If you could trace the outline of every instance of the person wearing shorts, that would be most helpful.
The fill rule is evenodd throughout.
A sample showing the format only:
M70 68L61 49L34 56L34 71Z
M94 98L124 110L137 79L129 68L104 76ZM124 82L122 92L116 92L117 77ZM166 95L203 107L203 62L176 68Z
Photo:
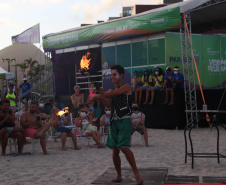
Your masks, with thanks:
M154 102L155 91L157 90L160 91L162 89L163 85L163 75L161 73L160 67L159 69L158 67L154 69L155 75L151 78L153 78L153 82L155 85L150 88L146 90L146 100L144 104L147 104L148 102L150 92L151 90L151 100L149 104L150 105L152 105Z
M146 68L144 72L144 76L142 78L142 82L143 86L140 87L135 90L135 101L138 102L139 106L141 103L142 95L143 91L145 91L150 88L153 84L152 76L150 75L149 71L150 70ZM139 99L138 101L138 97L139 95Z
M87 104L91 104L93 101L102 99L106 107L111 107L110 127L106 145L112 149L113 155L113 162L117 173L116 177L111 181L117 183L122 181L121 166L120 151L122 151L131 166L138 185L142 185L143 181L137 168L135 159L133 153L130 149L131 122L131 114L132 92L130 84L123 83L124 68L119 65L115 65L111 67L111 79L115 86L116 87L106 93L101 87L99 90L100 95L93 96L87 100Z

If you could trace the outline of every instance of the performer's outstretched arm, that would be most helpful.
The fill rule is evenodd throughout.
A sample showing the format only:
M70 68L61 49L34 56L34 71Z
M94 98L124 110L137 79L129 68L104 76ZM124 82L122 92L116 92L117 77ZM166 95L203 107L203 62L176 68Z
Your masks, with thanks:
M129 84L125 84L123 85L119 88L114 90L115 91L110 91L105 93L105 97L107 98L111 98L118 95L122 94L126 94L128 95L132 94L131 86Z

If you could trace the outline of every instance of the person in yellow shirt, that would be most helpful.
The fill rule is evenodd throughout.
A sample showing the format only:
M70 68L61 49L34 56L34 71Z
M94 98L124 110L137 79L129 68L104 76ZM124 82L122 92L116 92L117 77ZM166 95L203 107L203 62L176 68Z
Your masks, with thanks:
M18 92L13 90L14 89L14 85L12 84L9 85L9 90L5 92L3 99L4 100L9 100L10 102L10 108L12 109L16 108L16 103L18 100Z
M147 89L146 92L146 100L144 104L147 104L148 102L150 92L151 90L151 100L149 104L152 105L154 101L155 91L157 90L161 90L163 86L163 75L161 73L160 67L159 69L158 67L154 69L155 74L152 78L154 82L155 85L152 87Z
M150 75L149 70L147 67L144 72L144 76L143 76L141 81L142 81L143 86L140 87L135 90L135 101L138 102L139 106L141 104L142 94L143 91L149 89L153 84L152 76ZM139 101L137 101L138 97L139 94Z

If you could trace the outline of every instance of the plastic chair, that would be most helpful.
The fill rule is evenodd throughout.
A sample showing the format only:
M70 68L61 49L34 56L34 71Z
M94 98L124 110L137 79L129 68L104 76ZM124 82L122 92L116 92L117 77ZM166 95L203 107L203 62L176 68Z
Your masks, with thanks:
M144 139L144 135L145 134L141 135L141 142L143 147L146 147L146 144ZM137 131L136 130L133 134L136 133L141 134ZM131 146L132 144L132 135L131 136Z
M105 144L106 142L105 136L109 135L107 134L109 133L105 133L104 130L104 128L106 127L102 126L100 127L101 141L102 143L102 137L104 141Z
M14 145L14 147L15 153L19 152L17 150L17 145L16 138L8 138L9 148L11 154L12 152L12 145ZM13 142L13 143L12 144L12 142Z

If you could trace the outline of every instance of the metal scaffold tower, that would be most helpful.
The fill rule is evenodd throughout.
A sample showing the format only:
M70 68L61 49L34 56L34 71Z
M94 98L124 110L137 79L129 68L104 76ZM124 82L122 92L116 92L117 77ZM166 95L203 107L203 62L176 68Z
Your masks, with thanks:
M182 23L180 31L181 48L182 56L182 62L185 85L184 87L185 97L185 106L186 110L197 110L197 98L196 94L195 77L194 63L192 55L192 48L191 29L191 20L190 13L186 13L182 15ZM186 112L186 124L188 125L194 122L194 118L197 117L197 111L196 113L192 112ZM190 35L190 40L189 37L189 33Z

